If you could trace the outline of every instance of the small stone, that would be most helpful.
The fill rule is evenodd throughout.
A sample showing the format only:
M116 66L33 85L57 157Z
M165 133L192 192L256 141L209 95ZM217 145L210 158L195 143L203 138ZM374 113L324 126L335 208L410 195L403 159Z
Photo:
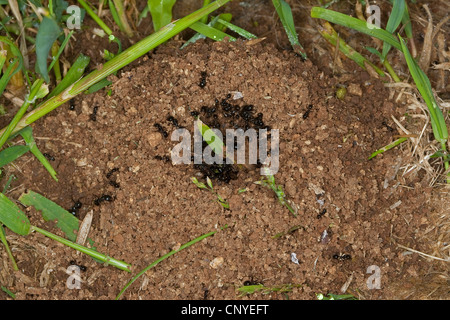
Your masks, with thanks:
M216 269L222 265L224 261L224 258L222 257L218 257L214 258L210 263L210 266L211 268Z
M359 84L350 84L347 89L348 93L352 95L360 96L361 97L363 93L361 88Z

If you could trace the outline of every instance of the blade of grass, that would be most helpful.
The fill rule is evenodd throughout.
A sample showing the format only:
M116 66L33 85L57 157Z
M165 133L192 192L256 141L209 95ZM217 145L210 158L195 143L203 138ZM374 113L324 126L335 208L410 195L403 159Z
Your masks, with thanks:
M8 256L11 261L13 268L15 271L19 270L16 262L14 256L13 256L9 246L6 238L6 234L4 228L2 224L0 224L0 240L3 244L4 245ZM6 192L14 176L15 175L11 175L6 184L2 193L3 194Z
M59 181L58 180L56 176L56 172L46 158L37 147L36 143L33 136L31 127L27 127L20 131L20 135L22 136L30 150L33 154L41 163L47 170L55 181Z
M138 278L144 274L150 269L155 266L162 261L177 253L182 250L183 250L204 239L213 235L219 231L212 231L190 241L182 245L179 249L171 251L158 259L142 270L125 285L116 297L115 300L119 300L123 294L128 288L129 286L135 282ZM220 230L224 230L228 227L226 224L225 226L220 228Z
M219 18L218 21L218 22L222 24L232 31L247 39L256 39L257 37L257 36L235 25L229 22Z
M32 230L41 233L41 234L71 248L86 254L106 264L106 265L110 265L124 271L130 272L131 265L123 261L118 260L98 252L94 250L80 245L66 239L58 236L40 228L35 226L31 226Z
M14 293L13 293L5 287L3 286L1 286L1 289L12 298L15 299L15 297L16 297Z
M133 32L128 22L124 7L122 0L112 0L114 1L109 0L109 6L111 10L111 13L115 12L115 20L119 27L121 31L123 31L129 38L133 37Z
M307 56L303 48L298 39L298 35L295 28L292 12L291 8L289 4L283 0L271 0L279 16L288 38L288 39L296 53L302 56L303 59L307 59Z
M385 77L385 73L380 69L355 50L342 39L338 35L332 26L328 22L324 22L324 29L319 29L319 33L334 47L336 47L338 40L339 42L338 47L341 52L350 59L357 63L361 67L366 70L366 65L368 65L374 69L381 77Z
M393 34L400 24L404 16L405 11L406 9L406 5L405 0L394 0L393 7L386 26L386 31L391 32L389 33ZM391 44L385 42L383 43L382 56L382 61L384 61L385 60L388 53L391 48Z
M80 54L67 72L65 76L62 80L53 90L49 95L48 98L50 98L57 95L81 78L84 72L90 61L90 57Z
M400 50L401 50L401 46L399 42L394 35L372 24L371 23L369 28L369 23L360 20L341 13L330 10L317 7L313 7L311 10L311 17L323 19L333 23L347 27L366 34L370 36L375 37L387 43Z
M10 230L20 235L28 235L31 229L31 225L29 220L27 216L18 208L18 206L2 193L0 193L0 206L2 209L0 212L0 222L6 226Z
M0 131L1 135L8 131L7 136L18 131L42 117L64 103L86 90L91 86L135 60L146 53L179 33L204 16L216 10L231 0L217 0L206 7L202 8L187 16L164 27L157 32L140 41L119 54L113 59L105 63L102 69L94 71L71 86L56 96L51 98L40 104L37 108L26 115L14 126L13 130L5 128ZM0 139L0 147L5 143Z
M74 242L76 241L77 236L76 232L79 228L80 223L78 219L70 213L52 201L35 192L30 189L19 197L18 201L19 201L26 206L33 206L37 210L41 212L44 220L47 221L55 221L57 226L60 230L64 232L65 236L70 240Z
M28 146L20 145L15 145L1 151L0 154L0 168L15 160L30 150Z
M7 69L0 80L0 94L2 94L8 83L15 74L21 70L25 73L24 62L21 52L18 47L11 40L4 36L0 36L0 43L5 44L10 52L14 55L14 59L18 59L18 61L13 61L13 63L10 63ZM16 64L18 64L16 68L12 70Z
M190 28L199 33L213 40L218 41L223 41L224 38L227 37L229 38L229 41L234 41L237 39L215 28L209 26L201 22L197 21L190 26Z
M430 113L431 121L435 137L441 144L444 150L446 150L446 144L448 137L448 133L444 117L442 111L439 107L432 90L431 84L428 78L425 74L419 67L417 63L413 58L408 49L403 39L399 35L400 39L403 53L404 53L409 70L414 81L427 106Z
M172 22L172 8L176 1L177 0L148 0L147 4L152 17L152 20L155 32L159 31L163 27L168 24Z
M9 258L10 259L13 266L13 268L15 271L19 270L16 262L14 256L13 256L7 241L5 231L2 225L0 225L0 240L3 244L5 247L5 249Z
M53 70L54 70L56 84L60 82L62 77L59 63L59 57L56 56L58 56L59 46L57 42L55 41L52 46L51 48L51 52L53 59L55 62Z
M399 35L401 45L409 70L418 90L419 91L427 106L430 116L433 133L436 140L440 142L442 150L445 152L448 138L448 132L444 116L435 98L430 81L426 75L413 58L403 38ZM447 172L450 166L449 162L444 162L444 166ZM447 173L447 183L450 183L450 172Z
M391 149L407 140L409 138L403 137L398 139L386 146L372 153L368 159L369 160L380 154L385 152Z
M184 43L180 48L181 49L182 49L191 44L195 42L200 39L204 39L207 37L202 34L197 32L197 33ZM217 24L217 21L222 17L225 19L231 19L231 16L226 14L222 14L218 16L213 18L212 19L207 25L215 28Z

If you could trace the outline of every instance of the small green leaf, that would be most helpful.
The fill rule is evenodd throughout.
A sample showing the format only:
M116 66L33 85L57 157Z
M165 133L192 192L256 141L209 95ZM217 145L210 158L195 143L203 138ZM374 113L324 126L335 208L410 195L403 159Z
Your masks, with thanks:
M56 221L56 226L66 234L67 238L71 241L76 241L77 236L75 232L79 229L79 220L74 216L68 212L52 201L37 193L33 191L29 190L28 192L21 195L19 201L25 205L35 207L35 209L42 212L42 215L45 221L50 221L48 220Z
M1 151L0 154L0 168L15 160L30 150L31 149L27 146L21 145L17 145L10 147Z
M25 214L20 210L18 206L2 193L0 193L0 222L12 231L20 235L27 235L30 233L31 225L29 220Z
M67 72L62 80L52 91L49 96L49 98L57 95L71 85L81 78L84 72L90 61L90 57L80 54Z
M210 188L213 189L213 187L211 179L208 177L207 178L207 183Z
M58 180L56 176L56 172L51 165L44 155L41 152L38 148L35 142L32 132L32 128L29 126L23 129L19 132L22 137L23 137L28 146L30 150L33 154L41 163L47 170L55 181L59 181Z
M148 0L148 5L152 18L154 29L155 32L159 30L163 27L171 22L172 18L172 8L176 1L177 0Z
M388 20L386 27L386 31L391 32L389 33L394 33L394 32L400 24L404 16L406 8L406 5L405 0L394 0L393 8ZM382 56L383 57L382 62L385 59L388 53L392 46L388 43L383 43Z
M198 187L202 189L207 189L206 185L203 183L198 181L195 177L191 177L191 181Z
M221 155L223 154L224 145L222 140L211 129L199 119L197 119L197 125L203 138L208 144L215 153Z
M36 72L40 74L46 82L49 82L49 77L47 69L47 59L51 48L55 40L57 39L61 32L61 30L56 21L52 18L46 17L45 16L40 24L36 38Z
M305 59L307 58L306 54L298 39L298 35L295 28L294 21L291 8L287 2L283 0L272 0L274 6L279 16L288 38L295 52L300 55Z

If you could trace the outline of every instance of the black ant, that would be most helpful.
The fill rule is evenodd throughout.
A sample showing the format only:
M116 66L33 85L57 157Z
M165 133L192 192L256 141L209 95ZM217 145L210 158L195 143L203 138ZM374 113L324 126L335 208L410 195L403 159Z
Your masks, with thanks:
M328 211L325 209L323 209L317 216L318 220L319 219Z
M164 138L167 138L168 136L168 134L164 129L159 123L155 123L154 126L154 127L158 129L158 131L162 134Z
M203 88L206 86L206 80L207 72L203 72L205 71L201 72L201 77L199 85L202 89Z
M107 178L109 179L112 175L114 173L120 170L118 169L120 168L113 168L113 169L109 171L106 175Z
M167 162L171 161L170 157L166 155L162 156L156 155L154 158L158 160L160 160L166 162Z
M113 200L112 196L108 195L104 195L99 198L97 198L94 202L94 204L98 206L99 204L100 206L100 203L104 201L109 201L107 202L113 201Z
M98 106L96 106L93 108L93 112L90 116L90 118L92 121L96 121L96 118L98 110Z
M43 153L43 156L49 160L51 161L55 161L55 158L49 154L47 153Z
M347 254L338 253L340 254L335 254L333 255L333 259L339 260L342 261L349 260L351 259L351 255Z
M382 124L384 126L391 132L395 131L394 130L393 128L388 125L386 121L383 121Z
M69 109L73 111L74 109L75 111L75 99L70 99L69 104Z
M70 265L74 265L80 268L81 271L84 272L87 270L87 267L83 265L77 265L77 262L75 260L71 260L69 263Z
M82 206L82 203L80 201L76 201L72 207L68 210L72 215L76 216L78 211L78 208L79 210Z
M311 110L312 110L313 106L311 103L310 105L308 105L307 109L303 115L303 119L307 120L305 119L307 119L309 115Z
M109 181L109 184L115 188L120 188L120 184L115 181Z
M203 300L207 300L208 298L209 290L207 288L203 288L204 293L203 296Z
M259 281L254 279L253 276L252 276L250 280L244 281L243 285L246 286L248 286L259 285L263 283Z
M172 116L168 116L167 119L167 121L171 122L176 128L180 128L178 121Z
M191 116L192 116L196 118L198 117L200 113L197 111L192 111L190 112Z

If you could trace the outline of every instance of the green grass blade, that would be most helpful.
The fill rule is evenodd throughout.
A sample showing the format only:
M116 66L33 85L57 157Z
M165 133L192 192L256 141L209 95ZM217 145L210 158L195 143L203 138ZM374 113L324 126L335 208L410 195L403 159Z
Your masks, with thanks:
M207 37L202 34L197 32L197 33L184 43L180 48L181 49L182 49L191 44L199 40L200 39L204 39ZM224 19L228 19L229 15L226 14L222 14L218 16L213 18L207 25L215 28L218 20L223 17Z
M5 50L0 50L0 74L3 70L3 67L6 61L7 53L7 51Z
M219 18L218 21L220 23L227 27L230 30L234 32L247 39L256 39L257 37L257 36L235 25L229 22Z
M32 226L32 230L40 233L54 240L59 242L64 245L86 254L93 258L98 260L104 263L125 271L130 272L131 265L123 261L118 260L98 252L94 250L80 245L64 238L58 236L35 226Z
M428 108L430 115L433 130L436 140L438 140L445 149L446 142L448 138L448 133L444 117L442 112L438 105L433 93L432 90L431 84L428 78L425 74L420 68L417 63L413 58L408 49L403 39L399 35L401 43L402 49L405 56L407 64L414 81Z
M51 48L53 44L61 33L61 30L57 22L53 18L45 17L45 16L40 24L36 38L36 72L40 74L44 80L48 83L50 79L48 74L47 67L47 58Z
M205 16L200 19L201 22L206 24L208 20L208 16ZM204 7L210 4L211 0L203 0L203 4L202 7Z
M56 176L56 172L46 158L37 147L36 143L33 136L31 127L27 127L20 131L21 135L25 141L30 150L33 154L41 163L47 170L55 181L59 181L58 180Z
M197 119L197 125L200 132L203 138L214 152L219 155L223 155L224 145L223 141L215 134L213 130L212 130L205 124L199 119Z
M3 286L1 286L2 291L3 291L7 294L12 298L15 299L15 297L16 297L14 293L13 293L5 287Z
M18 206L2 193L0 193L0 208L3 208L0 211L0 222L6 226L10 230L20 235L28 235L31 229L31 225L29 220L27 216L20 210Z
M32 84L31 91L24 102L8 125L2 132L0 138L0 149L4 144L14 132L18 125L21 121L30 104L34 102L37 94L42 91L41 88L45 81L41 78L37 80ZM20 128L21 129L24 127Z
M27 146L21 145L15 145L1 151L0 154L0 168L3 167L11 162L15 160L30 150L31 149Z
M405 33L408 39L412 39L413 37L412 25L411 21L408 7L406 3L405 4L405 9L404 14L402 20L402 24L405 26L404 31L405 29Z
M182 250L189 247L198 242L217 233L217 231L212 231L201 236L182 245L179 249L175 250L173 250L170 252L161 257L152 263L141 271L126 284L125 286L119 293L115 299L119 301L120 298L129 286L135 282L138 278L144 274L150 269L155 266L162 261L177 253ZM226 225L225 226L221 228L221 230L225 229L229 226Z
M406 136L398 139L386 146L372 153L368 159L369 160L373 158L379 154L383 153L391 149L407 140Z
M172 8L176 1L177 0L148 0L148 6L150 11L155 32L160 30L164 26L172 22Z
M406 5L405 0L394 0L393 8L388 20L386 27L386 31L387 31L393 34L400 24L404 16L405 11L406 9ZM383 57L382 61L385 59L390 49L391 49L391 45L388 43L383 43L382 56Z
M122 0L109 0L109 7L116 23L119 27L119 29L123 32L129 37L133 37L133 32L128 22L126 14Z
M387 43L400 50L401 50L401 46L397 38L390 33L370 23L370 28L368 23L344 14L330 10L317 7L313 7L311 10L311 17L323 19L333 23L347 27L366 34L373 37L377 38Z
M72 65L68 71L66 75L62 80L53 90L49 95L48 98L50 98L57 95L81 78L84 72L90 61L90 57L80 54Z
M303 48L298 39L298 35L295 28L294 21L291 8L288 3L283 0L271 0L279 16L288 38L288 39L292 46L295 52L300 55L306 60L307 56Z
M113 35L113 33L111 29L105 24L84 0L77 0L79 4L83 7L92 19L101 27L104 32L109 36Z
M338 48L347 57L355 62L361 67L366 70L367 66L368 65L374 69L381 77L385 77L385 73L380 69L359 53L338 36L337 32L332 27L329 23L325 23L325 29L319 29L319 33L328 41L334 46L335 48L339 40Z
M24 66L23 57L19 49L11 40L4 36L0 36L0 42L4 43L9 46L11 53L15 55L13 63L10 63L7 69L3 73L3 75L0 79L0 95L2 95L6 87L13 75L20 71L20 70L25 71ZM17 63L17 67L15 67L16 65Z
M213 40L218 41L223 41L224 37L228 37L230 41L234 41L237 39L215 28L209 26L199 21L197 21L190 26L190 28L199 33Z
M33 206L36 210L41 211L44 221L55 221L58 228L63 231L67 238L72 241L76 241L77 236L76 232L79 228L79 221L77 218L54 202L35 192L30 190L20 196L18 200L23 204L27 206Z
M16 262L8 244L6 237L5 231L2 225L0 223L0 240L3 244L5 247L5 249L9 258L10 259L13 266L13 269L17 271L18 270L19 270Z
M11 184L14 179L15 181L15 177L14 174L11 174L4 186L2 193L6 194L7 191Z

